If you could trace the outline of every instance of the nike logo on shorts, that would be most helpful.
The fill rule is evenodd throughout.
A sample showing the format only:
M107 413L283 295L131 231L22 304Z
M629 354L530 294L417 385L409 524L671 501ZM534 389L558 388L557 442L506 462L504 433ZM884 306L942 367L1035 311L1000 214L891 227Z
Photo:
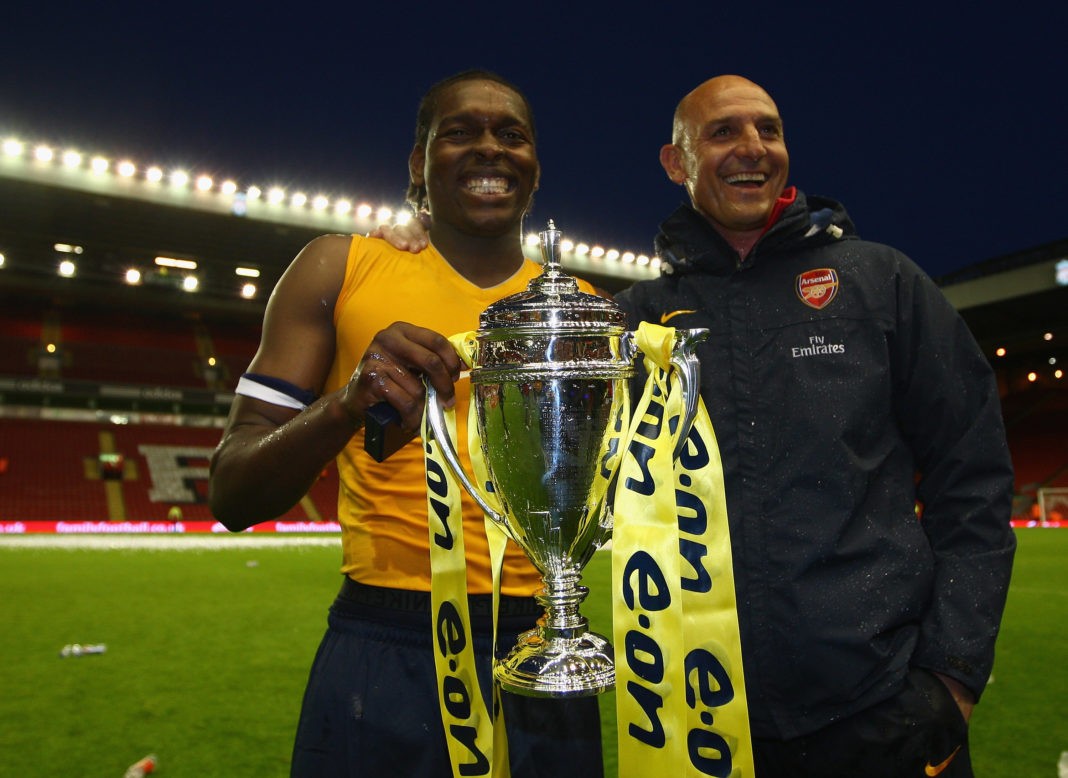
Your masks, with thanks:
M929 761L925 767L925 775L932 777L937 776L943 772L955 758L961 747L959 744L955 750L943 761L936 765L932 765Z

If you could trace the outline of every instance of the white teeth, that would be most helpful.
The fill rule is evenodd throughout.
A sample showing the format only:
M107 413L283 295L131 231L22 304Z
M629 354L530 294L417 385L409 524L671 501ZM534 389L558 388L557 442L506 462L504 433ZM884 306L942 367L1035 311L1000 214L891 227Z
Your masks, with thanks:
M739 183L764 183L767 179L767 175L760 173L740 173L726 177L726 182L730 184Z
M477 194L505 194L508 190L508 181L504 178L481 177L470 179L467 184L468 189Z

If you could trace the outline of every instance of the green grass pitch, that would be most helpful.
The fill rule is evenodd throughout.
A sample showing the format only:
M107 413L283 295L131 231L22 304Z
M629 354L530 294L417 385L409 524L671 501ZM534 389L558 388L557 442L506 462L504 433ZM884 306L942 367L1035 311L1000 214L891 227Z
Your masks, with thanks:
M170 778L218 776L267 778L288 776L289 753L306 675L325 624L325 611L340 581L338 546L250 547L242 536L218 550L66 549L0 545L0 776L120 776L128 765L150 752L159 755L159 774ZM1068 718L1063 713L1068 687L1068 531L1029 529L1018 531L1019 550L993 678L972 720L973 763L979 778L1054 775L1059 754L1068 749ZM608 555L597 555L584 576L593 593L582 609L597 630L610 635ZM615 775L613 692L602 696L609 776ZM69 643L106 643L104 655L60 658L60 648Z

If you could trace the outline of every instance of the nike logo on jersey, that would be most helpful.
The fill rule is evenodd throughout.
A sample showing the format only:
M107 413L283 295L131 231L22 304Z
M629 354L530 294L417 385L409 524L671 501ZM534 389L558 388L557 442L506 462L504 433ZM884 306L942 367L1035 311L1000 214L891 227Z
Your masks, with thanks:
M932 765L929 761L925 767L925 774L932 777L937 776L943 772L955 758L961 747L959 744L955 750L943 761L936 765Z
M671 319L679 315L696 313L696 310L690 309L685 310L678 310L668 313L661 314L660 321L661 325L666 324Z

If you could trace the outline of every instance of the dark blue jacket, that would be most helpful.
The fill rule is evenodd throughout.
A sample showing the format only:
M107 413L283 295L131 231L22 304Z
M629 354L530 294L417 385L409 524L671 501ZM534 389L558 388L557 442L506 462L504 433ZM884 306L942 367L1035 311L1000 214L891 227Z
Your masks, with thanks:
M699 348L702 397L711 417L723 459L747 689L754 737L788 738L807 733L895 694L911 664L949 674L980 694L991 672L995 642L1008 587L1015 541L1009 524L1013 477L995 382L989 365L966 326L932 281L908 258L890 247L860 240L841 205L799 193L743 262L702 215L685 205L663 222L656 246L666 266L660 279L638 283L617 297L634 325L643 320L684 328L707 327L711 335Z

